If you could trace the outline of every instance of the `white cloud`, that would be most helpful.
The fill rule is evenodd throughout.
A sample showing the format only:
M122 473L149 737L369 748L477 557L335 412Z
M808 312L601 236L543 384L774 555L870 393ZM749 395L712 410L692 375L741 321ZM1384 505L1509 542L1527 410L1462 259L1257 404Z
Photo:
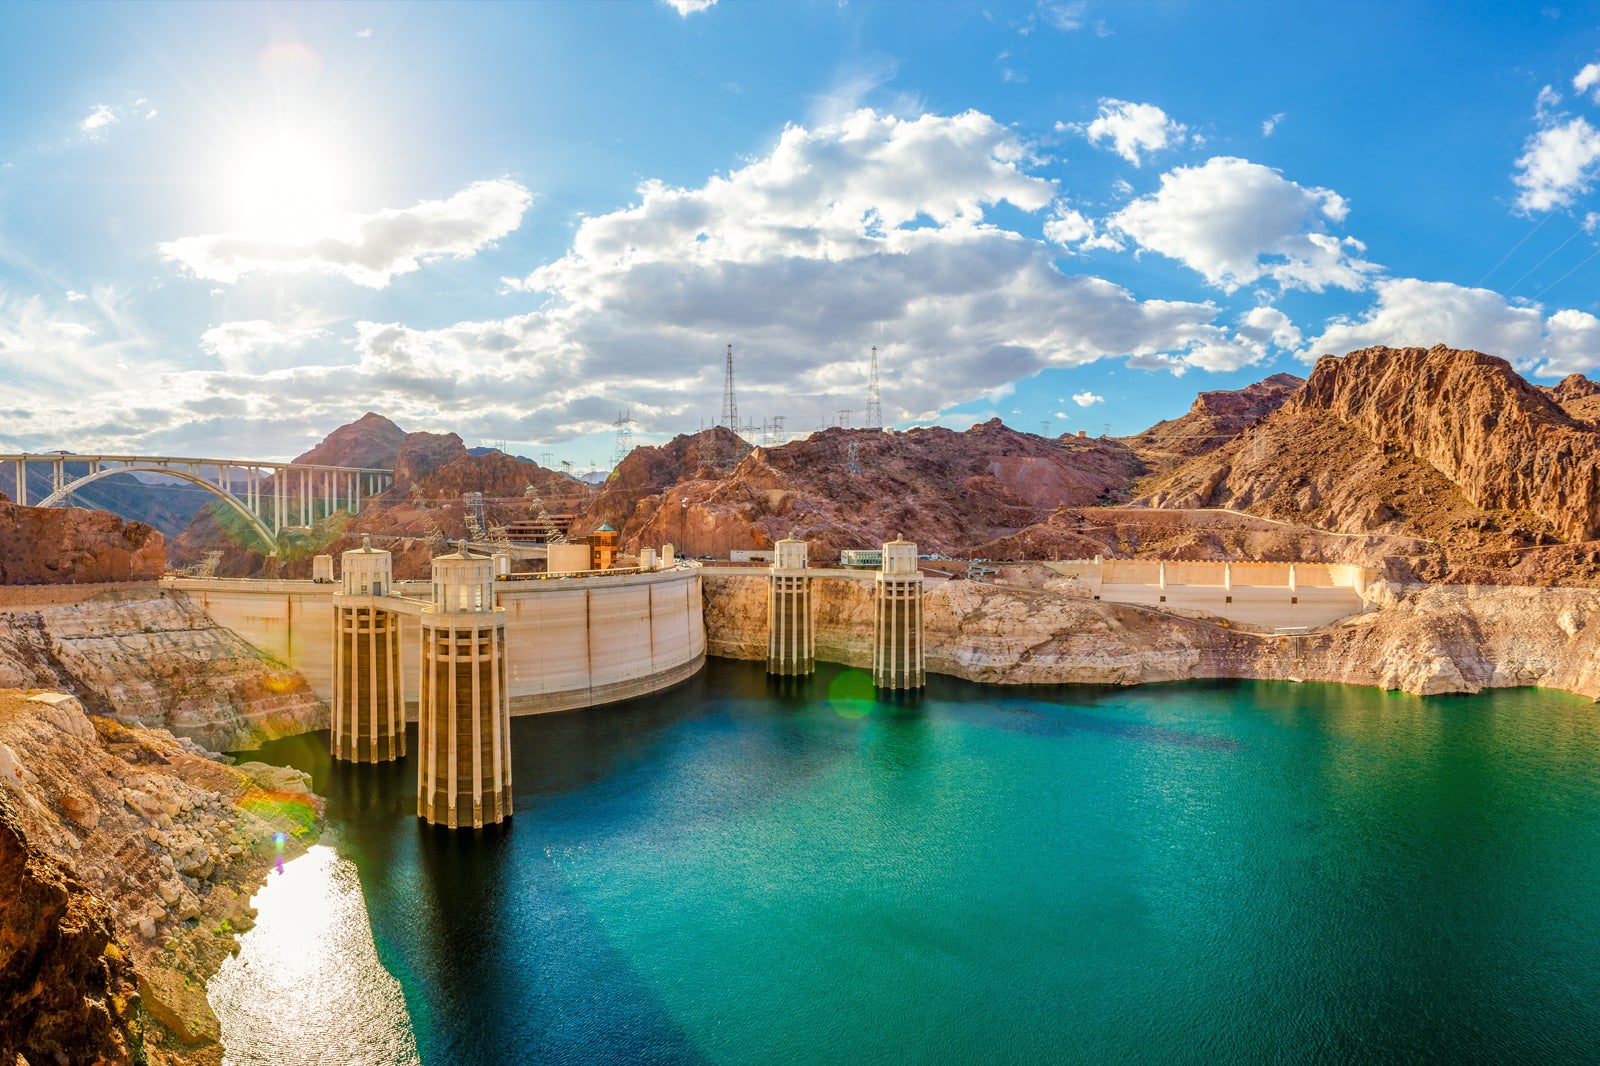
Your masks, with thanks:
M1296 328L1288 316L1276 308L1268 306L1257 306L1241 317L1236 332L1240 337L1258 344L1270 343L1282 349L1289 349L1299 345L1302 339L1301 331Z
M1258 363L1267 356L1265 345L1253 343L1239 336L1218 339L1199 346L1184 356L1183 360L1186 364L1214 372L1230 372Z
M1180 373L1192 366L1221 365L1236 338L1213 303L1139 299L1112 281L1062 272L1055 247L1000 221L1021 212L1037 216L1061 200L1055 185L1034 173L1038 157L1014 130L978 112L904 119L864 110L824 126L787 128L770 151L731 172L685 187L646 181L633 204L581 220L567 253L506 286L540 295L534 309L500 318L421 329L400 321L362 321L334 336L323 322L225 322L199 341L218 360L211 369L147 373L100 372L112 382L69 405L47 401L39 421L70 428L73 446L149 448L175 453L199 447L291 456L364 409L382 410L408 429L471 430L484 439L559 442L609 430L619 406L633 408L640 436L681 431L718 410L724 344L734 341L741 406L752 419L784 414L794 426L812 425L865 404L868 344L878 345L886 423L933 419L957 404L984 404L984 395L1050 367L1072 367L1111 357ZM374 247L366 269L388 270L395 241ZM345 270L343 256L318 248L318 269ZM474 212L455 231L480 234Z
M73 290L67 290L65 294L66 298L69 302L79 302L87 300L88 297L84 294Z
M1078 211L1068 206L1063 201L1057 201L1052 208L1051 214L1044 224L1043 233L1047 239L1064 247L1080 242L1089 240L1095 236L1095 230L1092 222Z
M1575 92L1583 94L1592 88L1597 88L1596 102L1600 102L1600 61L1586 64L1573 79L1572 84Z
M226 370L241 372L256 372L283 364L283 357L316 340L331 337L326 329L312 325L288 325L262 320L228 321L201 334L200 345L203 350L214 356Z
M1205 276L1209 282L1229 292L1265 276L1285 287L1320 291L1329 286L1354 290L1365 288L1376 266L1359 258L1365 247L1354 239L1331 236L1323 230L1328 222L1341 222L1349 211L1344 199L1329 189L1303 187L1282 177L1279 171L1238 158L1216 157L1199 166L1177 168L1162 176L1158 193L1134 201L1107 220L1108 227L1130 236L1140 247L1173 258Z
M1589 372L1600 366L1600 318L1587 312L1573 309L1562 309L1551 315L1546 324L1546 336L1542 363L1535 369L1535 373L1548 376L1564 376L1571 373Z
M679 15L686 18L691 14L707 10L716 4L718 0L663 0L663 2L675 9Z
M1181 144L1185 137L1187 127L1170 119L1162 109L1155 105L1106 98L1101 100L1097 117L1081 129L1087 140L1097 146L1109 140L1111 150L1137 167L1141 162L1141 152L1146 153Z
M1570 206L1578 195L1586 193L1593 183L1600 166L1600 133L1584 118L1580 116L1561 121L1546 119L1547 124L1526 141L1523 155L1516 160L1513 181L1520 189L1516 202L1517 210L1526 213L1549 210Z
M1285 113L1280 112L1272 115L1263 121L1261 128L1263 138L1268 138L1272 136L1276 128L1282 121L1286 117Z
M1082 407L1087 407L1104 402L1104 397L1094 394L1092 391L1086 390L1082 392L1073 394L1072 398L1076 404Z
M362 39L371 38L374 32L373 28L367 27L369 28L362 28L355 31L355 37Z
M114 110L109 105L102 103L96 105L89 115L81 121L80 128L85 134L96 135L96 132L118 121L118 117Z
M1474 349L1515 361L1537 360L1545 355L1542 314L1537 307L1514 304L1492 290L1407 278L1382 280L1376 283L1377 303L1362 317L1339 316L1329 322L1322 334L1312 339L1299 356L1309 362L1324 353L1338 354L1375 345L1429 347L1442 343L1455 348Z
M532 201L532 194L517 182L504 178L474 183L446 200L423 201L407 209L393 209L365 215L351 214L330 223L326 232L292 240L265 233L242 231L183 238L159 245L161 253L197 277L234 284L244 275L263 273L335 273L365 287L384 288L395 275L415 272L424 262L442 258L465 258L516 229Z
M1536 117L1543 119L1563 102L1563 96L1550 85L1544 85L1536 96L1535 107Z
M1085 24L1085 17L1088 5L1086 0L1039 0L1037 5L1040 16L1048 24L1060 30L1071 32L1082 28Z

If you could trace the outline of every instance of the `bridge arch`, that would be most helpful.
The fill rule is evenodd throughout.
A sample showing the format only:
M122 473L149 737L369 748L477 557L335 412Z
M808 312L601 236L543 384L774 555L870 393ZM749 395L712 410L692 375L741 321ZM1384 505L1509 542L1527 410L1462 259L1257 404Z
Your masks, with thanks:
M276 554L278 547L277 539L259 517L232 494L211 481L185 471L157 465L129 465L103 469L83 475L41 500L36 506L49 507L62 503L80 488L112 474L146 472L172 477L201 487L224 501L247 522L262 540L272 554Z

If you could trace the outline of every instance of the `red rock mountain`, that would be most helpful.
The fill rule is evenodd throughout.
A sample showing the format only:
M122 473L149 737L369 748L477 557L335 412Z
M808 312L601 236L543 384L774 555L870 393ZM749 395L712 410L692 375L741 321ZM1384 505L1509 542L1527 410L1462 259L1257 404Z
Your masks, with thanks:
M996 419L960 433L937 427L900 432L830 429L773 449L755 448L729 468L743 445L724 429L679 438L660 448L638 448L623 462L580 522L579 533L607 522L620 531L624 551L671 542L692 554L725 555L732 548L765 548L787 534L808 538L814 558L834 557L841 548L873 547L902 532L929 550L951 552L1027 526L1063 504L1077 506L1121 500L1139 465L1132 451L1118 442L1072 438L1049 439L1012 430Z
M147 580L159 578L165 569L165 548L162 534L144 523L126 521L110 512L68 508L43 508L18 506L0 495L0 584L41 584Z
M1200 393L1187 413L1180 418L1164 421L1124 441L1155 465L1209 452L1233 439L1250 424L1278 409L1305 383L1303 379L1287 373L1279 373L1238 390L1220 390Z

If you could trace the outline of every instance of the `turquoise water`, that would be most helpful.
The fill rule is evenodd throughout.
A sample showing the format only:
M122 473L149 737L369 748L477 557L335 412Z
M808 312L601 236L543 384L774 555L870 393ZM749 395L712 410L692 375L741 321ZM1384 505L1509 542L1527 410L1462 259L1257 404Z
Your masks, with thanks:
M414 817L414 766L329 766L323 734L272 744L265 756L309 768L328 799L329 843L357 869L379 959L400 983L421 1060L431 1066L519 1063L1581 1062L1600 1056L1600 726L1588 700L1531 690L1426 700L1353 687L1265 683L1196 683L1131 689L993 688L934 678L920 701L875 704L863 674L829 666L801 687L769 682L759 665L713 660L699 678L661 696L594 711L514 720L516 816L507 830L454 834L421 826Z

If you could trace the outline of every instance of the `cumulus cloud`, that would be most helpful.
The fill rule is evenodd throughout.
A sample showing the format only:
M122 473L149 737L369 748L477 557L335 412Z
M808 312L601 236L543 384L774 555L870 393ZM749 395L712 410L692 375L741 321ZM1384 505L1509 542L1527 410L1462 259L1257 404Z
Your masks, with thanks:
M1106 98L1101 100L1097 117L1081 129L1089 143L1099 146L1108 141L1111 150L1137 167L1141 162L1141 153L1149 153L1182 143L1188 127L1173 120L1158 106Z
M1326 224L1342 222L1349 210L1343 198L1329 189L1299 186L1271 168L1235 157L1216 157L1198 166L1177 168L1163 175L1157 193L1134 201L1107 220L1108 228L1127 235L1142 248L1173 258L1205 276L1208 282L1229 292L1265 276L1285 287L1320 291L1328 287L1358 290L1366 287L1376 266L1358 257L1366 250L1359 241L1327 234Z
M242 231L182 238L159 245L160 253L195 277L230 283L253 273L322 273L339 275L368 288L384 288L394 276L417 271L424 262L445 258L467 258L517 228L533 199L531 193L516 181L504 178L474 183L447 199L423 201L409 208L384 210L371 214L350 214L331 222L326 232L290 240L263 233Z
M1082 392L1073 394L1072 399L1079 407L1087 407L1104 402L1104 397L1093 393L1092 391L1086 390ZM1058 413L1057 417L1065 418L1067 416Z
M662 0L669 6L676 10L679 15L686 18L691 14L707 10L716 4L718 0Z
M198 440L291 454L367 409L383 410L407 428L463 429L494 439L558 443L609 429L619 407L632 407L641 434L679 433L719 409L724 344L734 341L741 403L749 418L782 415L802 427L863 407L867 389L867 345L878 345L885 422L927 421L1049 367L1073 367L1108 357L1170 370L1233 364L1244 335L1220 324L1214 303L1140 299L1109 280L1062 271L1051 243L1019 233L999 219L1047 212L1062 199L1056 184L1036 174L1037 155L1016 131L978 112L907 119L861 110L830 124L786 129L770 151L733 171L685 187L646 181L632 204L581 220L566 254L506 283L508 294L533 293L532 310L426 329L400 321L371 320L328 335L317 322L225 322L199 339L214 367L142 376L131 394L119 383L114 404L84 399L73 436L87 445L170 448ZM135 424L118 406L160 410Z
M1544 126L1526 141L1523 154L1516 160L1513 180L1520 190L1516 200L1516 208L1523 213L1546 211L1570 206L1578 196L1588 192L1600 170L1600 132L1582 116L1563 118L1546 117Z
M1511 301L1491 290L1406 278L1382 280L1375 285L1377 302L1361 317L1343 316L1335 318L1298 354L1308 362L1325 353L1338 354L1374 345L1430 347L1439 343L1498 355L1542 375L1600 366L1600 347L1596 347L1591 316L1579 311L1558 311L1546 318L1540 307Z
M1240 337L1258 344L1270 343L1282 349L1290 349L1300 344L1302 335L1287 315L1276 308L1268 306L1257 306L1242 316L1235 331Z
M1053 206L1050 217L1044 223L1043 232L1046 239L1065 247L1095 238L1095 229L1093 223L1081 213L1062 202L1058 202Z

